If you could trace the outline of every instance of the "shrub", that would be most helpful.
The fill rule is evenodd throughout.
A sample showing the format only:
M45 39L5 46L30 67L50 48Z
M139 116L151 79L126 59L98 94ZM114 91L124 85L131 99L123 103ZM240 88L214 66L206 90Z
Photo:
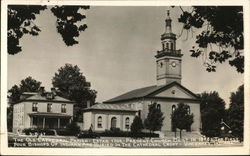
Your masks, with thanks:
M71 132L72 135L75 135L79 133L80 132L80 128L77 124L76 122L72 122L70 123L66 126L66 130Z
M132 124L131 125L131 132L133 133L137 133L141 132L141 131L143 128L143 123L141 118L137 116L135 116L135 117Z

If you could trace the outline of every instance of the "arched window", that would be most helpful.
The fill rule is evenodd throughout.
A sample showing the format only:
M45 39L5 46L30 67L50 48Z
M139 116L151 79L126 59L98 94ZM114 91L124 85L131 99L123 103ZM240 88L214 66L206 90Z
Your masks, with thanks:
M190 106L187 107L188 114L190 114Z
M169 48L169 43L166 43L166 46L168 50Z
M161 105L159 104L157 104L157 109L161 110L159 109L161 109Z
M141 110L138 111L138 116L141 117Z
M175 49L173 47L173 43L171 43L171 50Z
M174 105L172 105L172 113L176 110L176 106Z
M130 120L128 116L125 120L125 128L128 129L129 129Z
M163 51L165 48L165 46L163 42L162 45Z
M99 116L97 122L97 126L98 128L102 128L102 118L103 117Z
M111 120L111 128L116 128L117 121L116 117L112 117Z

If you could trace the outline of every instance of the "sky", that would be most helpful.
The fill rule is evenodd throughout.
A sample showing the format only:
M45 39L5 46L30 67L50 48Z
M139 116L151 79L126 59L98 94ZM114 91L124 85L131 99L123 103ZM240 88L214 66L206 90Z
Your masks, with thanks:
M86 13L87 19L83 21L87 23L88 27L77 39L80 43L73 46L67 47L58 33L56 29L56 20L52 13L48 9L40 13L35 21L42 31L38 36L25 35L20 41L23 51L15 55L8 55L8 90L15 84L20 84L21 80L29 76L41 82L48 92L52 86L51 81L58 69L68 63L78 66L83 74L91 84L91 88L97 91L97 102L102 102L131 90L152 85L156 85L156 62L155 56L157 50L161 50L161 44L160 35L164 33L165 27L166 10L170 8L170 15L172 19L172 31L178 36L177 43L177 49L181 49L183 55L182 60L182 85L195 93L217 91L228 105L231 92L235 92L240 85L244 82L242 74L236 72L235 68L232 67L227 63L217 65L217 71L210 73L205 70L202 59L191 58L189 50L195 43L195 37L201 30L194 29L193 33L185 31L181 34L182 24L178 23L178 18L181 12L178 7L172 8L164 6L92 6ZM187 11L190 7L184 7Z

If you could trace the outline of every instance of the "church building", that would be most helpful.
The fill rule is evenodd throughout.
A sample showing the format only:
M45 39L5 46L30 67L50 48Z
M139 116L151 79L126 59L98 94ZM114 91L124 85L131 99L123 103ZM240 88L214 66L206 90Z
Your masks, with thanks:
M194 131L199 132L201 125L200 105L200 101L196 94L195 94L181 84L182 74L182 57L181 50L176 50L176 35L172 32L171 25L172 21L168 10L166 21L165 19L165 32L161 36L162 49L156 53L155 57L156 61L156 77L157 83L156 85L148 86L130 91L106 101L102 104L94 105L91 107L86 109L83 115L84 119L85 130L89 128L90 125L95 128L92 130L98 130L98 126L100 130L108 129L108 130L112 127L116 127L122 130L130 130L130 126L133 121L134 116L136 115L140 116L143 121L146 119L148 112L149 105L157 102L157 108L161 109L163 113L164 118L163 125L161 129L162 133L166 134L169 132L173 131L173 127L171 123L171 115L176 109L178 104L181 103L187 104L189 107L189 113L193 113L194 117L194 121L189 130L187 131Z

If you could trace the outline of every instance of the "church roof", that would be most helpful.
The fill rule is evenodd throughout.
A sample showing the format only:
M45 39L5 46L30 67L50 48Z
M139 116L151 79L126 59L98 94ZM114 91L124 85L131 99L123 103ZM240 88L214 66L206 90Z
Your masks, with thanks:
M102 110L115 111L129 111L136 112L136 110L127 105L113 104L96 104L94 105L89 108L84 109L85 111L92 110L100 110L104 111Z
M116 97L113 98L103 102L106 103L112 103L124 101L135 99L147 97L157 92L162 90L167 89L175 85L179 86L181 88L186 91L193 96L198 99L198 96L180 84L176 82L173 82L165 85L157 86L158 85L150 86L133 90Z

